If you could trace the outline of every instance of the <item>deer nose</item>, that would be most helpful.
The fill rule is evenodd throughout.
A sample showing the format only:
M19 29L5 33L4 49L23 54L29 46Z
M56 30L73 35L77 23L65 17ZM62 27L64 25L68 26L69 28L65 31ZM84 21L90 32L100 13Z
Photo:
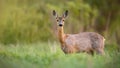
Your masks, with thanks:
M61 20L59 23L59 26L63 26L63 24Z
M64 26L61 24L59 24L59 26Z

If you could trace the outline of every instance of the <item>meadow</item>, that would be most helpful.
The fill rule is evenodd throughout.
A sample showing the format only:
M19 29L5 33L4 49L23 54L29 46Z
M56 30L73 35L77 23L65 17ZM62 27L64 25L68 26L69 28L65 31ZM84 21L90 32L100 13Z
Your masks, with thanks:
M4 47L1 43L0 48L0 68L120 68L119 62L120 64L120 58L119 60L120 54L116 52L107 53L109 52L107 51L106 50L106 55L104 56L96 55L96 54L93 56L89 55L85 53L71 54L66 55L61 51L60 46L59 44L55 42L53 43L45 43L41 42L43 43L24 44L8 45L4 45Z
M96 0L59 0L59 2L56 0L0 0L0 68L120 68L120 16L120 10L119 8L120 4L119 0L100 0L102 1ZM56 10L60 17L64 11L67 10L69 11L68 16L65 21L64 30L65 33L76 34L74 33L85 32L96 32L100 34L105 37L106 41L105 42L105 51L106 55L104 56L96 55L92 56L85 53L71 54L65 55L62 51L60 47L60 43L58 42L57 33L57 22L56 24L55 19L53 16L51 11Z

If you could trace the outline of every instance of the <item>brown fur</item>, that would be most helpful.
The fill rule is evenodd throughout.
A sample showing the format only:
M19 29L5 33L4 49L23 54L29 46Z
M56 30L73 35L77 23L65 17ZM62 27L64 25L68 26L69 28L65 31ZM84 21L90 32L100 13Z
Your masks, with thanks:
M104 49L103 51L104 47L104 40L103 42L104 38L102 36L96 33L92 32L85 32L77 34L67 34L61 33L64 31L62 30L63 28L64 27L60 27L58 33L60 42L61 43L61 47L64 53L68 54L69 53L74 53L85 52L91 54L93 54L93 51L97 51L95 52L99 54L104 54ZM61 31L60 29L61 28Z

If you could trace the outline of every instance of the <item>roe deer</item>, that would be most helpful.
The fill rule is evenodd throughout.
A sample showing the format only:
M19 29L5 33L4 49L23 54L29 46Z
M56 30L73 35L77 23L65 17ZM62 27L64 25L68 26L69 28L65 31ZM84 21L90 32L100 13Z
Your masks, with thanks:
M76 34L65 34L63 29L64 23L64 21L68 14L68 10L66 10L64 14L60 17L58 16L55 10L53 10L53 16L55 16L58 27L57 26L58 33L58 37L61 44L61 48L65 54L76 53L83 52L87 52L85 53L91 54L93 55L95 51L98 55L99 54L104 55L104 39L105 41L104 37L97 33L93 32L83 32Z

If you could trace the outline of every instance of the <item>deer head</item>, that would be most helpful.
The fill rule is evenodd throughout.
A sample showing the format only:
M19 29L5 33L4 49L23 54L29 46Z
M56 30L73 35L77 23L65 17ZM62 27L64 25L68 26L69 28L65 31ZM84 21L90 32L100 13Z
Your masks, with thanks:
M58 16L58 15L54 9L53 11L53 16L55 16L56 20L58 26L61 27L64 25L64 21L65 19L68 15L68 10L66 10L62 16Z

